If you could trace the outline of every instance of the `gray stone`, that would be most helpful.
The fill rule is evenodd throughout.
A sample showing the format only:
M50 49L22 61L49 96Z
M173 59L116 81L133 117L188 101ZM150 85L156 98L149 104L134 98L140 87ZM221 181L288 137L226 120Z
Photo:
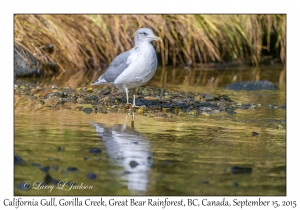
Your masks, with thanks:
M19 46L15 45L14 46L14 76L16 77L23 76L21 77L27 76L40 75L40 63L37 58L27 51Z

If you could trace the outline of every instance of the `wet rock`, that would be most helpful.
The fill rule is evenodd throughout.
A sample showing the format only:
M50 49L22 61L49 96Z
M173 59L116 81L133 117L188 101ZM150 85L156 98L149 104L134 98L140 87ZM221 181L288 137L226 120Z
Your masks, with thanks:
M242 103L237 103L236 106L238 107L242 107Z
M231 172L234 174L239 174L252 173L252 168L248 167L236 166L231 168Z
M210 101L214 100L215 96L214 96L211 94L206 94L204 98L205 98L206 101Z
M98 98L98 96L94 95L93 95L88 98L91 100L97 100Z
M57 91L56 94L60 97L64 98L68 96L62 91Z
M235 109L229 108L227 111L228 114L235 114L237 113L233 110Z
M86 109L85 107L82 111L87 114L91 114L92 112L92 108L88 107Z
M198 116L198 114L199 114L197 110L193 110L187 113L189 114L187 115L192 116Z
M245 90L249 91L254 90L277 90L278 88L275 84L269 81L266 81L263 80L259 81L246 81L234 83L226 86L225 89L236 90Z
M231 98L225 95L221 95L217 97L219 100L224 99L225 101L229 101L232 102L232 100L230 99Z
M26 163L20 156L16 155L14 157L14 164L17 165L26 165Z
M240 108L243 110L248 110L250 106L249 104L243 104Z
M40 61L38 61L38 59L26 50L17 45L14 45L14 76L16 77L23 76L21 77L28 76L39 76L41 72L41 68Z
M112 88L110 87L106 87L101 91L101 95L108 95L112 92Z
M57 108L58 107L62 107L65 103L65 101L60 101L56 103Z
M197 107L210 107L211 105L211 103L209 102L203 102L199 104L197 104Z
M97 175L93 173L88 173L86 176L87 179L92 180L97 178Z
M218 110L214 110L210 113L213 114L219 114L221 112Z
M148 96L150 93L149 94L148 88L144 88L142 91L142 93L144 96Z
M89 151L90 153L95 154L99 154L103 151L99 148L91 148Z

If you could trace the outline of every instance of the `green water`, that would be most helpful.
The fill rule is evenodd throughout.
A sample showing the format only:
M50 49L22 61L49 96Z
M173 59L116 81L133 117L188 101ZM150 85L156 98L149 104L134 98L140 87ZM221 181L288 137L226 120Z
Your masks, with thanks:
M14 175L15 195L286 195L286 109L269 109L268 104L286 105L285 79L282 79L283 69L268 69L250 70L223 70L192 71L179 69L158 70L156 75L148 85L174 90L227 95L235 101L243 103L260 103L261 107L256 109L236 110L237 114L231 115L224 113L209 116L189 117L182 117L176 116L171 120L135 114L133 124L131 115L127 116L126 124L126 113L90 114L62 107L51 108L46 107L24 95L15 95L14 142L15 155L19 156L26 161L26 165L14 165ZM266 79L275 83L280 89L276 91L232 91L223 89L234 77L245 80ZM49 166L49 175L61 184L51 183L47 185L37 185L45 179L46 173L39 168ZM252 173L238 174L233 174L230 169L236 166L252 168ZM77 186L85 186L87 189L74 189L67 184L63 186L63 182L76 182ZM25 181L32 183L29 190L22 189L22 185ZM91 148L99 148L103 151L98 154L93 154L89 152ZM86 177L90 173L94 173L97 177L91 180ZM76 171L68 171L68 167L76 167ZM258 132L259 136L252 136L252 132ZM48 188L53 185L52 191Z

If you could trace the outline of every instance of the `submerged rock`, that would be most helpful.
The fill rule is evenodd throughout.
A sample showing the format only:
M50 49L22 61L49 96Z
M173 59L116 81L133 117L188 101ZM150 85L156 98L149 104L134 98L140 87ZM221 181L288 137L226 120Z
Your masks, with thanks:
M75 167L69 167L68 166L67 171L72 172L77 172L79 170Z
M48 173L50 169L50 166L46 166L39 169L45 173Z
M87 179L92 180L97 178L97 175L93 173L88 173L86 176Z
M91 148L89 151L90 153L95 154L99 154L103 151L99 148Z
M248 167L236 166L232 168L231 167L231 172L234 174L241 174L248 173L252 173L252 168Z
M16 155L14 157L14 164L17 165L26 165L26 163L20 156Z
M275 84L269 81L266 81L263 80L259 81L244 81L231 84L226 86L225 89L236 90L249 90L247 91L256 90L277 90L278 88Z

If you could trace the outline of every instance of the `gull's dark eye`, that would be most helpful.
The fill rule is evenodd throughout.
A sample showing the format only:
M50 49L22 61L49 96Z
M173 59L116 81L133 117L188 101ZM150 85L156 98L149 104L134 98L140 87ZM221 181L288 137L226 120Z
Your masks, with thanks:
M146 32L142 32L142 33L145 37L147 34Z

